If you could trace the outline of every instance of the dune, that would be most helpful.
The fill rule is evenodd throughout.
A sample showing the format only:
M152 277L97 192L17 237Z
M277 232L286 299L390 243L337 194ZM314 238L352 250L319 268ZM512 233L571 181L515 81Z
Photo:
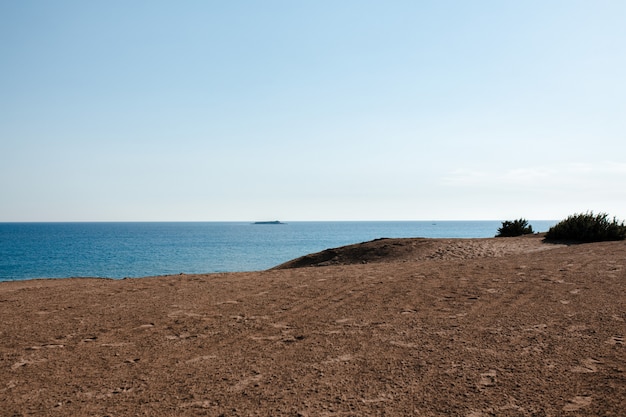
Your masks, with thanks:
M0 415L83 416L284 416L361 416L365 415L422 416L620 416L626 408L626 241L562 246L544 243L540 234L516 238L464 239L381 239L307 255L267 271L219 274L163 276L120 280L80 278L0 282Z

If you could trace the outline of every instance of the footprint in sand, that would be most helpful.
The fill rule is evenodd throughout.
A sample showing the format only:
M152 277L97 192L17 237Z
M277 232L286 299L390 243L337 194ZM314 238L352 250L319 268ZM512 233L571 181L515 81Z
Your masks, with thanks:
M275 328L280 329L290 329L291 327L291 326L285 323L271 323L270 325Z
M283 337L279 335L273 335L271 336L250 336L251 339L257 341L276 341L281 339Z
M33 365L38 363L42 363L48 361L45 359L31 360L27 360L23 359L11 365L11 369L15 370L29 365Z
M378 403L385 402L389 402L394 400L394 398L392 394L383 393L377 397L368 399L364 398L361 398L361 402L365 404Z
M204 314L196 313L192 311L188 311L179 310L171 312L167 315L169 319L170 318L182 318L186 317L205 318ZM152 327L145 323L144 328L148 327ZM153 325L154 327L154 323L149 323ZM142 326L137 327L141 329Z
M187 402L183 403L178 406L180 408L195 408L208 409L213 407L215 403L211 401L207 400L201 400L199 401Z
M497 371L495 370L489 370L488 372L480 374L480 379L479 383L480 387L491 387L496 385L496 381Z
M232 304L239 304L239 301L233 300L226 300L228 301L218 302L217 305Z
M12 365L11 368L12 369L14 370L27 365L31 363L30 361L22 360L20 360Z
M259 374L245 378L241 380L236 384L230 388L231 393L232 392L240 392L244 390L247 386L253 383L257 383L263 378L263 374Z
M352 360L353 356L349 354L345 354L338 357L332 358L331 358L323 362L325 364L348 362Z
M588 327L584 325L572 325L567 328L567 330L570 332L578 332L583 331L588 329Z
M391 345L400 347L405 348L414 349L412 348L416 348L420 347L418 345L414 343L410 343L398 341L391 341L390 343Z
M563 411L576 411L582 408L586 407L590 405L592 401L592 396L576 396L568 401L568 403L563 407Z
M592 358L588 358L584 360L582 360L580 365L575 366L570 369L571 372L578 373L593 373L597 372L597 364L600 364L601 362Z
M117 342L115 343L104 343L99 346L104 347L120 347L129 345L133 345L135 343L123 342Z
M66 346L63 344L55 344L51 343L49 344L45 344L38 346L31 346L26 348L26 350L40 350L45 348L46 349L52 349L63 348Z
M196 338L199 336L197 335L193 335L189 333L180 333L182 334L171 335L167 335L164 337L168 340L180 340Z
M606 343L613 345L624 345L624 337L622 336L614 336L610 338Z
M542 332L549 327L545 324L541 323L542 324L537 324L523 330L527 331L535 331Z
M195 357L184 362L187 364L191 364L200 362L212 360L217 358L217 356L215 355L203 355L205 356L201 356Z

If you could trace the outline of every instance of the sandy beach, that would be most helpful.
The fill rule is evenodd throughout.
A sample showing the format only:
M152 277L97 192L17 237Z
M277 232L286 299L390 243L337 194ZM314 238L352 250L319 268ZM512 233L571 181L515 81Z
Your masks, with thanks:
M389 416L623 416L626 403L626 241L562 246L544 243L539 235L514 238L466 239L385 239L309 255L268 271L201 275L182 275L119 280L81 278L0 282L0 415L5 416Z

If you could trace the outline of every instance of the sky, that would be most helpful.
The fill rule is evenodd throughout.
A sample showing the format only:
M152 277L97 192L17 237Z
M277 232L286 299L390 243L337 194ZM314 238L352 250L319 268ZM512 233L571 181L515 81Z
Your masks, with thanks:
M444 0L186 1L0 1L0 221L213 221L302 220L449 220L562 219L571 214L592 211L626 219L626 4L623 0L457 1Z

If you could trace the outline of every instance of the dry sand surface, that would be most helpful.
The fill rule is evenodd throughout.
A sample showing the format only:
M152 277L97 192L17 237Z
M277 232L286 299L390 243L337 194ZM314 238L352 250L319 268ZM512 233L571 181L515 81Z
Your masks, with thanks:
M173 276L122 280L88 279L39 280L0 283L0 415L5 416L376 416L626 416L626 241L565 246L545 244L538 235L519 238L465 239L387 239L315 254L266 272Z

